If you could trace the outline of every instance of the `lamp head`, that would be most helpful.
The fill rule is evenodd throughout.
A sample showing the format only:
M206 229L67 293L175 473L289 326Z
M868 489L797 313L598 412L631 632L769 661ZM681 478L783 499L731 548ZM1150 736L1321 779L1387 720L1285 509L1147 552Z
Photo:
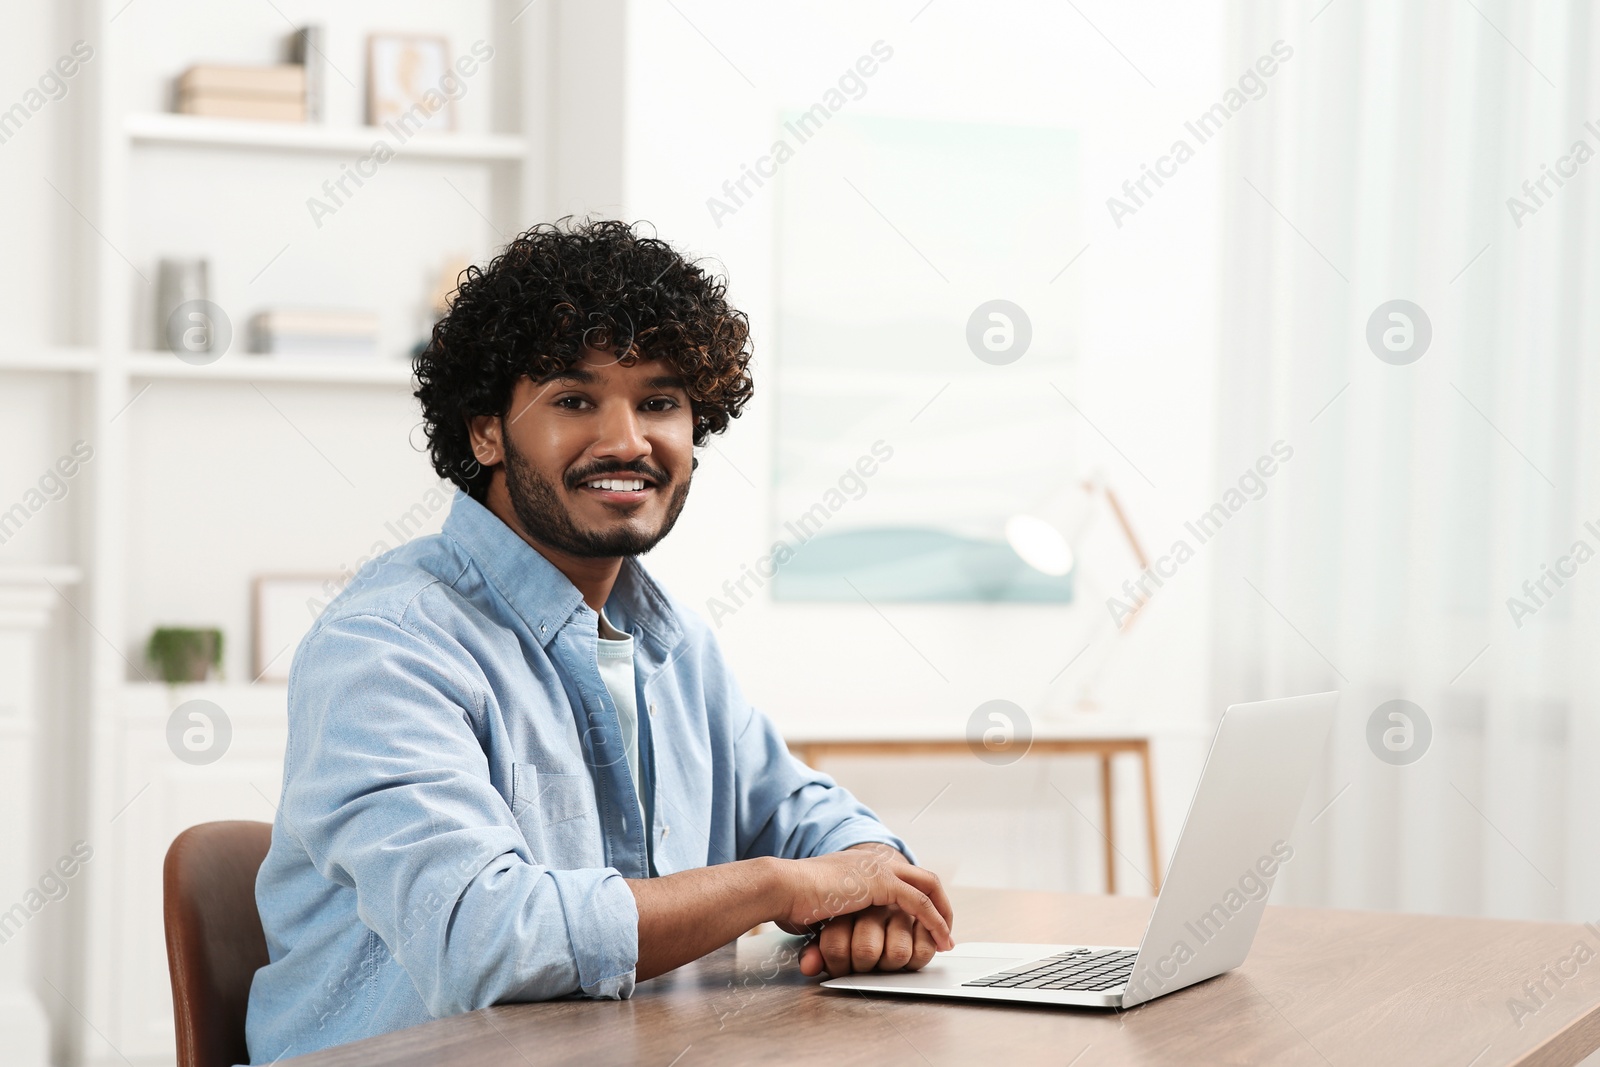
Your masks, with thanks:
M1072 571L1075 562L1072 550L1066 539L1056 527L1041 518L1025 514L1016 514L1007 519L1005 526L1005 536L1010 546L1022 560L1037 571L1052 577L1064 576Z

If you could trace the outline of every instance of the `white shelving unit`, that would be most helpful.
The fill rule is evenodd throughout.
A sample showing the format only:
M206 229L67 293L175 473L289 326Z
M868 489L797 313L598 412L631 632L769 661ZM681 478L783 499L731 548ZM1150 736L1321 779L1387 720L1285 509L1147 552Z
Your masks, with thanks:
M195 382L271 382L389 386L406 386L414 383L410 363L397 360L352 360L339 361L295 360L264 356L228 354L211 364L193 365L165 352L135 352L125 358L125 369L131 379L166 379Z
M166 352L137 351L104 356L100 350L85 348L50 348L0 351L0 372L45 373L91 375L103 369L124 372L131 380L168 379L183 381L244 382L269 382L390 386L414 385L410 362L398 360L367 360L323 361L229 354L205 366L189 364Z
M133 145L193 145L231 150L243 149L342 154L367 153L378 140L394 141L394 133L380 127L331 128L322 126L216 119L168 113L143 113L126 116L122 128ZM446 159L520 163L528 156L528 144L522 137L503 134L423 133L406 140L400 151L416 159Z
M124 372L131 380L168 379L181 381L240 382L268 382L389 386L409 386L415 384L409 362L393 360L316 361L233 354L223 356L213 364L191 365L166 352L137 351L105 357L96 349L55 349L0 351L0 372L49 373L92 375L102 370Z
M95 371L99 365L99 355L97 349L87 348L46 347L39 348L0 349L0 371L49 372L76 373Z
M86 581L72 596L85 621L76 655L87 752L59 753L86 799L81 829L96 851L72 892L88 896L79 959L57 973L60 993L37 997L82 1064L168 1065L176 1061L161 915L160 861L173 835L191 823L222 818L272 819L281 777L286 692L282 684L252 684L239 652L251 643L245 607L251 573L299 571L318 550L361 552L436 479L405 429L417 421L407 343L391 343L379 361L294 360L244 354L244 317L262 306L370 306L388 323L387 338L413 339L438 267L458 255L477 262L547 211L550 87L555 15L524 0L477 0L397 11L374 0L357 0L334 11L284 3L296 21L321 21L328 29L330 104L327 126L230 121L155 112L168 80L194 62L271 62L287 29L277 5L220 20L198 0L146 7L118 0L82 0L75 17L93 30L94 57L72 89L91 96L75 147L89 180L71 196L73 228L87 222L74 281L91 292L80 344L0 345L0 388L41 375L61 375L76 396L77 434L92 444L95 457L73 484L85 503L69 557ZM456 55L481 38L495 49L457 106L460 132L416 134L402 143L356 203L319 227L307 221L301 202L393 133L359 123L368 31L444 33ZM234 345L213 363L197 367L149 346L139 310L154 305L157 258L201 254L212 263L213 294L234 320ZM155 617L176 622L223 623L231 657L226 682L172 688L143 678L142 643ZM177 703L199 696L222 704L232 718L233 744L222 761L198 768L175 758L166 741L166 719Z

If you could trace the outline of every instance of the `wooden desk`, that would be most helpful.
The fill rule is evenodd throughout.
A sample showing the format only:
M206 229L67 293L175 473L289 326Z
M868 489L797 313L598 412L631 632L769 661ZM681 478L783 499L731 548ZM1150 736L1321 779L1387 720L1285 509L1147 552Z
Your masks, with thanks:
M1115 838L1116 808L1112 777L1112 758L1119 754L1134 754L1141 762L1143 780L1146 841L1152 895L1159 893L1161 882L1161 855L1158 839L1149 738L1142 736L1033 737L1027 750L1027 756L1089 755L1099 757L1103 826L1102 830L1106 893L1114 895L1117 891ZM942 756L970 756L968 741L951 739L820 739L788 741L788 747L795 756L812 768L821 769L820 761L835 756L867 757Z
M801 1063L838 1065L1048 1063L1093 1067L1109 1064L1425 1065L1573 1064L1600 1045L1600 954L1588 961L1518 1027L1506 1002L1584 941L1593 952L1600 940L1584 926L1269 907L1250 958L1238 970L1124 1012L879 997L821 989L780 956L791 940L772 933L747 938L676 972L640 985L631 1001L572 1001L498 1006L283 1062L303 1067L582 1064L732 1065ZM954 894L959 939L1136 944L1153 902L1147 898L957 889Z

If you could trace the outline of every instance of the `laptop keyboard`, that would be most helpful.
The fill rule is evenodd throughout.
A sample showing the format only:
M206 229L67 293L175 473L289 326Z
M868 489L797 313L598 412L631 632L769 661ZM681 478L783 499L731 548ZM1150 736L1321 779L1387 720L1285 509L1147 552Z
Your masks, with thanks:
M1125 984L1131 973L1137 954L1136 950L1100 950L1076 949L963 983L964 987L1035 989L1078 991L1106 991Z

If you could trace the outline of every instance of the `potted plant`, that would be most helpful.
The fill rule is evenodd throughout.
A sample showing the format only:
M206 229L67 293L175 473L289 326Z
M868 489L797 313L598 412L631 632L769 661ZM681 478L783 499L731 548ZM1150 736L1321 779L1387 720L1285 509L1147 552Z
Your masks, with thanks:
M215 628L157 627L147 643L146 654L150 662L155 665L164 681L170 684L204 682L214 667L220 673L224 643L222 630Z

